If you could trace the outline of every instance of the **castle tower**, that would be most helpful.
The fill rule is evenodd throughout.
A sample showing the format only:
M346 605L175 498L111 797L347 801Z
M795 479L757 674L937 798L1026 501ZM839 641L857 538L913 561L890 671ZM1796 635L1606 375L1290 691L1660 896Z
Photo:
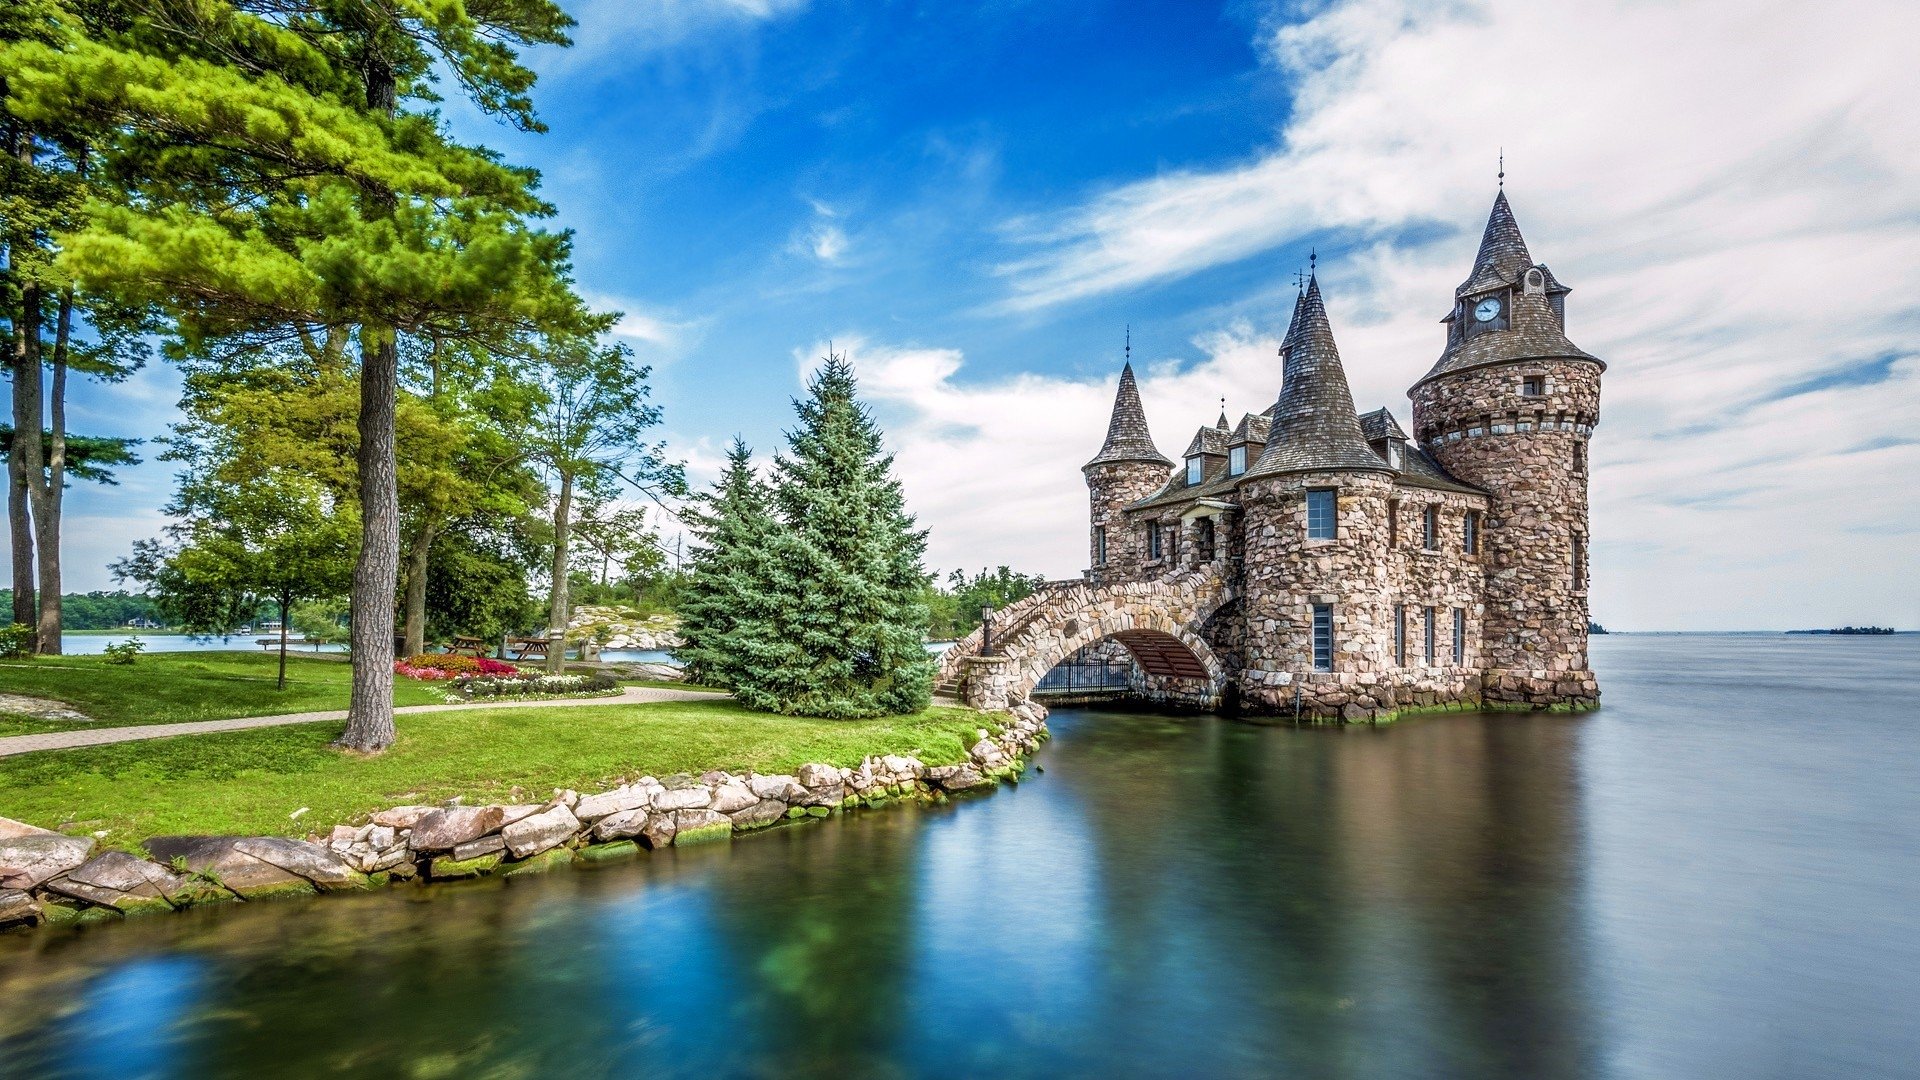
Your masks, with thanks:
M1570 289L1532 258L1502 189L1496 198L1471 273L1457 289L1443 355L1411 391L1415 440L1454 475L1493 493L1483 534L1486 585L1482 643L1486 700L1511 704L1585 706L1596 703L1598 690L1587 661L1588 440L1597 419L1602 362L1574 345L1565 336L1564 299Z
M1159 452L1152 441L1130 361L1122 371L1105 441L1099 453L1082 468L1090 495L1090 580L1097 584L1109 579L1126 579L1140 575L1151 541L1145 527L1128 526L1123 509L1165 487L1173 463Z
M1286 711L1298 700L1308 715L1338 714L1351 701L1353 687L1385 664L1384 635L1393 603L1385 591L1387 519L1393 488L1393 471L1369 446L1362 431L1316 277L1298 299L1282 347L1282 388L1273 410L1267 442L1240 487L1245 547L1243 591L1246 637L1240 692L1242 703L1259 711Z

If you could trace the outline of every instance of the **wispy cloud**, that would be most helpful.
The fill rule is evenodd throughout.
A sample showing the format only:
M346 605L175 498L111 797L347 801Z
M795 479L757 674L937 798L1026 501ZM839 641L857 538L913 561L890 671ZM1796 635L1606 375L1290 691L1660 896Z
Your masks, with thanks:
M586 0L567 6L577 22L571 49L551 51L540 65L544 74L564 76L690 44L710 35L734 32L771 22L804 10L810 0Z

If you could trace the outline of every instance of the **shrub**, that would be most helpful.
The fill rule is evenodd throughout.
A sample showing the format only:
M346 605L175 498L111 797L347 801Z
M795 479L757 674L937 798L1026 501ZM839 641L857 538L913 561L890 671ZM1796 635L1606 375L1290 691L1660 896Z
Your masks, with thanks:
M603 671L590 674L555 675L523 672L519 677L500 677L478 676L458 681L455 688L462 696L461 700L476 698L526 698L592 696L618 693L620 688L614 676Z
M14 623L0 626L0 658L16 658L29 656L28 644L32 634L32 627L24 623Z
M145 648L144 642L136 637L122 642L108 644L102 652L106 663L117 665L133 665Z

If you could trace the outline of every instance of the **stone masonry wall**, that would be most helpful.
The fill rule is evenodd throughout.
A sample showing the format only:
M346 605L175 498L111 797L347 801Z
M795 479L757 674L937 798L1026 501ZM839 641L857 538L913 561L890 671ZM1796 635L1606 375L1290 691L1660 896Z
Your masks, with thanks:
M1525 361L1466 370L1427 381L1412 390L1416 438L1455 475L1495 493L1483 526L1483 548L1487 582L1482 646L1485 651L1485 696L1490 703L1586 707L1596 703L1599 689L1587 662L1587 551L1588 521L1586 446L1598 417L1600 368L1581 361ZM1545 378L1545 395L1522 396L1523 379L1531 374Z
M997 733L982 728L963 763L930 767L911 756L874 756L851 768L808 763L791 775L732 774L716 770L696 776L642 777L609 791L586 795L558 790L547 802L521 805L399 806L374 814L362 824L336 826L324 837L161 836L144 841L148 859L123 851L95 852L96 842L0 818L0 931L50 924L86 922L210 903L369 888L413 879L450 880L499 873L508 876L543 871L579 859L597 861L634 855L640 850L726 839L732 834L895 800L936 798L1015 777L1046 735L1044 706L1020 701Z
M1153 494L1166 484L1170 474L1166 467L1144 462L1120 462L1087 467L1085 471L1090 501L1088 580L1094 584L1138 579L1147 563L1147 544L1145 531L1137 520L1130 520L1123 508ZM1102 526L1106 531L1107 559L1101 563L1095 550L1094 531Z

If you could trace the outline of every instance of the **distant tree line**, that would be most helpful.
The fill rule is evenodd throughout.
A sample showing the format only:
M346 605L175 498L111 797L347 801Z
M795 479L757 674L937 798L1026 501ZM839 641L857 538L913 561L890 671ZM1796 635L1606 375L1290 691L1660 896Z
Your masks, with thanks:
M62 596L63 624L67 629L80 630L112 629L125 626L136 620L159 621L161 617L157 604L151 597L122 590L109 592L97 590L85 593L67 593ZM9 608L13 597L12 589L0 589L0 609Z
M971 577L958 570L951 571L944 588L928 584L926 601L930 614L930 636L937 640L963 637L981 626L983 606L997 610L1030 596L1046 581L1043 576L1018 573L1003 565L991 572L983 569Z

